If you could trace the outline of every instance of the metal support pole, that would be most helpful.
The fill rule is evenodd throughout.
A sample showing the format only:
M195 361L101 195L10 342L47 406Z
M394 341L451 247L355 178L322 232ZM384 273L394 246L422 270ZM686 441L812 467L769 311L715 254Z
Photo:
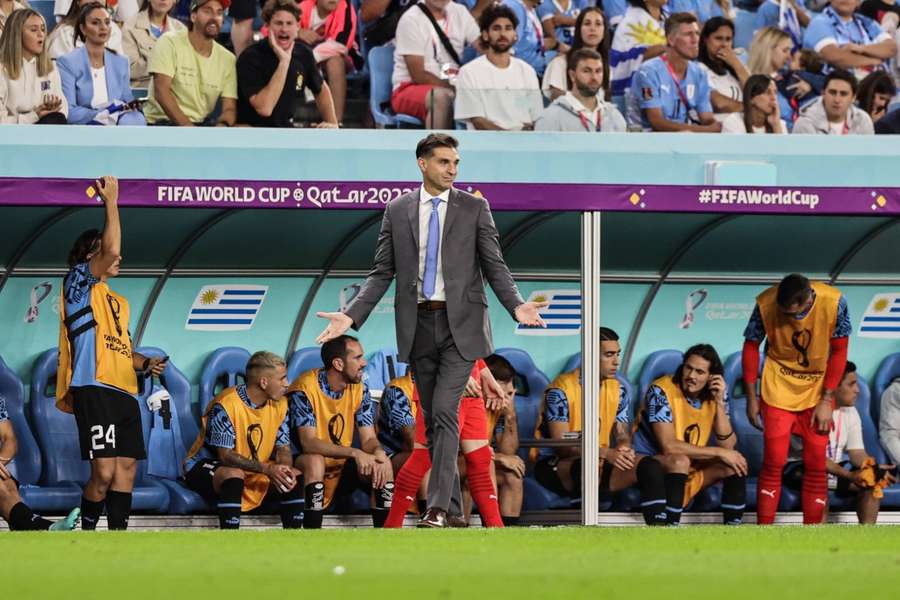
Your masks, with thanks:
M600 211L582 213L582 253L581 260L582 274L582 377L583 381L582 458L582 525L598 525L599 485L599 461L598 402L600 391L599 356L600 351L599 330L600 323L599 304L600 258Z

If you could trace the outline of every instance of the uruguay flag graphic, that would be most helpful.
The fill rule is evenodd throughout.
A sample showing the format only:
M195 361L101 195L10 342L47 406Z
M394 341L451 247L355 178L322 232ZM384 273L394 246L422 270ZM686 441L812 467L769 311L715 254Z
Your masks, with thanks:
M247 330L251 328L267 294L268 286L236 284L230 285L206 285L201 288L190 309L185 328L189 330L206 331L228 331Z
M527 301L539 302L549 301L550 305L539 313L546 323L546 328L526 326L518 323L515 331L516 335L564 336L579 335L581 331L581 308L582 298L580 289L541 290L532 292Z
M881 293L874 296L861 319L858 336L862 337L875 338L900 338L900 294L894 293Z

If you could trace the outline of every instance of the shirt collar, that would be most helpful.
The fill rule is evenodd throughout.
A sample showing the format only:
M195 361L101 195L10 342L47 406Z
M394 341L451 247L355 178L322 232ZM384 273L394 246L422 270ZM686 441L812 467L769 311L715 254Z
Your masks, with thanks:
M324 368L320 370L318 376L318 382L321 390L328 395L331 399L339 399L343 396L343 392L337 392L331 389L328 383L327 376L327 372Z
M424 183L420 188L420 204L430 204L434 196L432 196L425 190ZM448 202L449 199L450 189L443 192L437 196L442 202Z
M246 384L241 384L236 387L236 390L240 398L248 407L253 408L259 408L252 401L249 396L247 392L247 388Z
M599 99L596 109L592 110L586 108L583 104L571 91L567 91L565 96L574 110L577 112L593 115L600 111L601 107Z

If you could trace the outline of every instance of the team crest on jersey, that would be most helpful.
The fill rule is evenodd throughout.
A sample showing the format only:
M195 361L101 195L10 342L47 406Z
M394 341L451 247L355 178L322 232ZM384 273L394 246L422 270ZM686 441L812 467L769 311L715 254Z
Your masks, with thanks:
M651 87L643 87L642 90L642 95L644 100L649 100L653 98L653 91Z
M41 92L45 92L50 90L50 81L42 81L41 84Z
M299 73L297 77L296 84L296 90L298 91L302 89L303 87L304 81L304 77L302 73Z

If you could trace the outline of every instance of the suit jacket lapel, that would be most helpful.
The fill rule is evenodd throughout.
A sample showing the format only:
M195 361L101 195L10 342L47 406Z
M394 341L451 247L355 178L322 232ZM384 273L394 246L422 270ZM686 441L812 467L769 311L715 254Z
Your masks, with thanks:
M409 204L407 208L407 214L409 219L409 223L415 244L417 250L420 244L419 239L419 215L420 193L417 189L416 191L412 192Z
M442 239L446 241L453 225L456 221L459 214L462 210L461 204L458 193L455 189L451 189L449 194L448 203L445 220L442 230Z

